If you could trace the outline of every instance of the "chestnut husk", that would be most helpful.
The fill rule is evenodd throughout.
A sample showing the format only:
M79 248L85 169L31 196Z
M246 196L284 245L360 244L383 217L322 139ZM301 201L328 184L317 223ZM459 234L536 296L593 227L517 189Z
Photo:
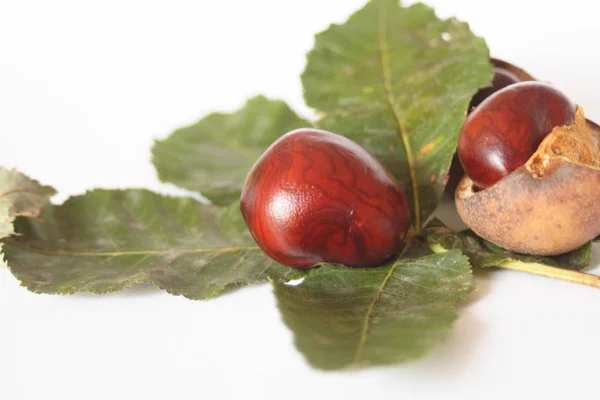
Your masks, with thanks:
M490 59L494 67L501 68L508 71L516 76L522 81L534 81L538 80L522 69L518 67L503 60L495 58Z
M514 252L535 255L557 255L571 251L587 243L600 234L600 128L592 122L586 120L582 109L578 108L575 125L556 128L548 135L527 163L490 187L479 191L468 177L464 176L456 189L455 198L457 210L463 221L479 236L501 247Z

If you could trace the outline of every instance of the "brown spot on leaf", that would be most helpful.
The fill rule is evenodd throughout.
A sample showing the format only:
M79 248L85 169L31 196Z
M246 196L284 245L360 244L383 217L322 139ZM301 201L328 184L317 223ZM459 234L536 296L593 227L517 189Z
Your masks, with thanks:
M336 343L331 339L324 336L320 335L316 333L313 333L313 339L317 342L323 345L330 346L334 344Z
M352 77L356 74L356 70L354 67L347 65L346 65L342 67L341 71L344 76L348 77Z
M364 63L369 66L378 66L380 62L380 61L378 58L374 57L369 57L364 60Z
M428 153L436 147L440 140L439 139L432 142L430 142L423 146L419 151L421 155L424 155Z

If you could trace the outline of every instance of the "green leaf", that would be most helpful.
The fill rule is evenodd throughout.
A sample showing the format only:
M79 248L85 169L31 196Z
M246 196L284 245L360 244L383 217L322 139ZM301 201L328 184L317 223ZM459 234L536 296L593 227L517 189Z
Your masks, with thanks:
M40 219L20 218L15 222L19 236L5 240L5 255L13 274L30 290L35 292L65 294L80 291L102 293L120 290L137 283L152 283L172 294L198 299L212 297L227 288L268 280L284 280L299 276L299 272L275 263L258 248L245 226L237 203L227 207L208 206L191 199L162 196L145 190L112 191L97 190L71 198L60 206L48 206Z
M4 168L0 168L0 239L8 236L14 233L13 221L19 215L37 216L40 210L56 192L52 187L39 185L40 183L13 169L9 170Z
M314 271L299 285L275 284L275 292L284 321L294 333L296 346L313 366L327 370L397 363L419 357L437 345L444 339L456 317L455 305L473 290L474 285L467 258L456 249L442 254L426 256L418 259L400 261L375 269L353 269L336 266L324 266Z
M247 101L244 107L232 114L212 113L193 125L176 130L167 139L156 142L152 150L153 161L161 181L169 182L186 189L199 192L215 204L225 205L239 199L242 187L249 170L260 156L278 137L294 129L311 126L309 122L297 116L282 100L270 100L262 96L257 96Z
M557 262L557 266L562 268L580 271L590 267L591 263L592 255L592 242L589 242L581 247L570 252L560 255L551 258Z
M442 227L433 227L425 232L427 241L432 248L442 250L458 249L468 256L471 263L475 268L490 267L497 267L506 262L519 261L526 263L539 264L579 271L589 267L591 262L591 242L577 249L565 254L550 257L534 256L515 253L501 248L483 239L470 230L459 232L454 232Z
M439 20L429 7L419 3L403 9L396 0L373 0L355 14L343 25L333 25L327 30L317 35L314 48L309 54L306 69L302 76L306 103L320 112L319 127L344 135L363 146L387 166L407 191L414 210L415 224L419 227L434 211L445 186L452 157L456 148L457 137L472 97L480 87L488 86L492 78L492 68L484 40L473 35L466 24L453 19Z

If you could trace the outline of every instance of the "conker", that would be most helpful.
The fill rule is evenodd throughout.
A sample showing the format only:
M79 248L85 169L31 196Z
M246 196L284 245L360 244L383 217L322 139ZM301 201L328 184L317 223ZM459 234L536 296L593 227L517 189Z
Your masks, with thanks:
M575 105L561 92L549 84L538 82L521 82L505 87L485 99L468 117L459 133L458 153L461 164L467 176L481 189L488 188L527 162L543 140L555 127L573 124L575 116Z
M489 96L506 87L513 84L525 81L534 81L535 79L525 71L505 61L491 57L490 61L493 66L493 80L490 86L482 88L473 96L468 109L469 113ZM464 174L464 171L462 167L457 153L455 153L452 160L450 168L448 173L449 177L445 192L454 194L459 182Z
M351 267L371 267L379 265L397 256L402 247L402 241L410 225L410 212L405 194L394 177L370 154L357 144L342 136L327 131L312 129L298 129L285 134L272 144L249 171L241 196L241 211L248 227L260 248L273 259L290 267L303 268L312 267L324 262L341 264Z

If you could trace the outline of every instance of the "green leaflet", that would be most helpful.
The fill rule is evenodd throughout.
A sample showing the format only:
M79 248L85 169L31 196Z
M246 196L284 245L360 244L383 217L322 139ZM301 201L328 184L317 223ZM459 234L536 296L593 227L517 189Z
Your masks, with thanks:
M515 261L521 261L527 263L536 263L578 271L582 270L590 266L591 260L591 242L571 252L556 256L551 257L533 256L515 253L509 251L501 248L481 238L471 231L454 232L444 227L434 227L425 232L426 239L430 246L442 250L458 249L468 256L472 265L477 268L498 266L504 262Z
M237 204L225 208L205 205L192 199L167 197L144 190L111 191L95 190L84 195L71 198L60 206L47 206L40 219L20 218L15 222L18 236L5 240L5 255L13 274L30 290L35 292L65 294L80 291L102 293L120 290L137 283L152 283L170 293L196 299L213 297L227 288L265 281L269 278L277 281L302 276L299 272L275 263L259 249L246 229Z
M491 83L492 71L487 48L484 41L470 32L467 25L454 19L439 20L432 10L421 3L403 9L397 0L372 0L342 25L334 25L316 36L315 46L308 56L307 66L302 76L306 103L320 112L319 127L347 136L371 152L390 169L404 187L412 203L413 217L419 227L433 212L444 189L451 160L456 148L457 137L471 99L477 89Z
M0 238L8 236L14 233L13 220L14 217L11 217L11 208L9 202L3 201L5 202L0 202Z
M309 122L297 116L282 100L269 100L261 95L248 100L244 107L232 114L212 113L193 125L177 130L164 140L156 142L152 150L153 161L161 181L170 182L178 186L201 193L215 204L225 205L239 199L242 187L249 170L260 156L277 138L294 129L312 126Z
M404 260L374 269L353 269L336 266L325 266L314 271L299 285L275 284L275 292L284 321L294 333L296 345L313 367L329 370L396 363L416 358L430 350L443 340L456 316L456 304L473 290L474 284L467 258L456 249L445 253L426 256L416 259Z
M56 192L53 188L41 185L36 181L13 169L9 170L0 167L0 239L8 236L14 233L13 221L19 215L37 216L41 209Z

